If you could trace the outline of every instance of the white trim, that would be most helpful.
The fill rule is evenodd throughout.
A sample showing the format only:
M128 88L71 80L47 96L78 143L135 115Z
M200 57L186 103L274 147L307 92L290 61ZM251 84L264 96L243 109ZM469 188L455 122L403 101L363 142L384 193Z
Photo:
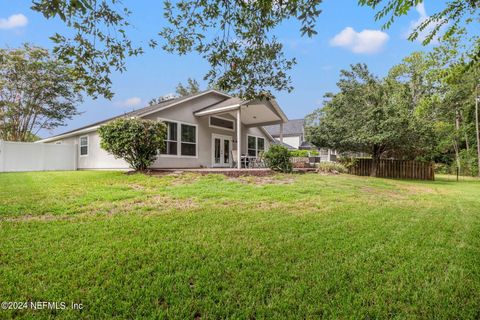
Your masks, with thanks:
M226 118L224 117L214 115L210 115L212 116L209 116L209 120L208 121L209 127L223 130L230 131L235 131L235 120ZM227 121L231 122L233 126L233 128L231 129L214 125L211 124L211 118L213 117Z
M198 159L199 154L198 153L198 141L199 137L198 126L197 124L170 119L158 117L157 120L161 121L165 121L175 123L177 123L177 155L161 154L158 155L158 157L165 158L181 158ZM181 124L188 125L196 127L195 131L195 135L196 155L194 156L181 155ZM195 144L192 142L182 142L184 143Z
M262 126L257 127L261 130L270 141L271 142L275 142L276 139Z
M238 104L234 104L234 105L227 106L219 108L213 108L209 110L202 111L196 112L193 114L196 116L201 116L214 114L218 113L222 113L228 111L236 110L242 105Z
M79 157L87 157L89 154L89 136L87 135L83 135L78 137L78 143ZM81 142L82 138L86 138L87 139L87 143L86 148L87 146L87 154L82 155L81 152L82 145Z
M233 136L225 135L215 133L211 133L211 167L227 167L227 168L231 167L231 166L233 162L232 156L233 144ZM229 158L230 162L228 164L224 164L223 161L220 165L215 164L215 148L214 139L217 138L221 139L221 147L223 141L228 140L229 142L229 147L230 149L228 150ZM224 152L225 154L225 149Z

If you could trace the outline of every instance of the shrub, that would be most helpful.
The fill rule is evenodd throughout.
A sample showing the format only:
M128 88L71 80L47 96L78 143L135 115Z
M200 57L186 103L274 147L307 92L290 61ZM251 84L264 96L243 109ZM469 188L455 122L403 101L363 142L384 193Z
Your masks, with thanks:
M101 147L118 158L122 158L134 169L138 171L145 171L156 159L158 151L164 149L164 138L166 131L166 127L162 122L133 118L128 119L122 118L110 122L100 127L98 131L101 138Z
M357 163L358 161L357 159L359 158L347 157L340 157L337 161L347 169L354 167Z
M281 172L288 173L292 171L292 165L290 161L290 154L287 148L279 145L272 145L264 155L266 164L270 169Z
M316 150L289 150L289 153L291 157L302 157L315 156L319 154L320 153Z
M331 174L348 173L348 169L343 165L341 163L333 162L322 162L318 164L318 167L317 172L322 173Z

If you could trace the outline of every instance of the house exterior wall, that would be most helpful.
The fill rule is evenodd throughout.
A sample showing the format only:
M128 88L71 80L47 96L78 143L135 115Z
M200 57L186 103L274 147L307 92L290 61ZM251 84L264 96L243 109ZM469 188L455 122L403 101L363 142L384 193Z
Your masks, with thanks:
M301 140L301 136L289 136L287 137L283 137L283 142L295 148L296 149L298 149L302 141Z
M128 169L129 167L125 161L121 159L117 159L113 156L100 147L100 139L99 135L97 131L77 135L72 137L66 138L59 140L63 144L75 144L77 149L77 165L78 169ZM81 156L79 148L80 144L79 139L84 136L88 136L88 155Z
M214 94L209 94L180 104L145 116L142 118L153 120L167 120L176 121L197 126L197 157L191 157L164 155L160 155L150 168L187 168L212 167L212 134L220 134L232 137L233 145L233 149L236 149L236 130L233 131L219 128L213 128L209 126L209 116L199 117L194 116L194 112L213 104L222 101L224 97ZM84 136L88 136L88 155L82 156L77 149L78 165L78 169L128 169L128 164L121 159L117 159L112 155L108 153L100 147L100 138L97 131L93 131L88 133L80 134L71 137L56 140L48 143L55 143L61 141L62 144L76 144L78 149L80 137ZM262 130L257 127L252 127L248 128L242 125L242 136L241 153L247 153L247 136L252 135L265 138L266 149L270 144L269 140ZM220 117L229 118L235 120L231 115L225 114Z

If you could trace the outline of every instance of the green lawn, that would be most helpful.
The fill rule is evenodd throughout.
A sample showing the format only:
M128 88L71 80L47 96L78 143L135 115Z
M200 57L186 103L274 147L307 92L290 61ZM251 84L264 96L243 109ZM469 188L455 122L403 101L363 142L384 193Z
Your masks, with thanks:
M83 310L0 310L0 318L50 318L54 317L94 319L109 318L198 318L207 319L230 318L395 318L480 319L480 180L455 182L441 177L434 182L388 180L348 176L294 175L278 175L271 178L230 179L219 175L202 176L192 175L151 177L113 172L0 173L0 301L52 301L83 304Z

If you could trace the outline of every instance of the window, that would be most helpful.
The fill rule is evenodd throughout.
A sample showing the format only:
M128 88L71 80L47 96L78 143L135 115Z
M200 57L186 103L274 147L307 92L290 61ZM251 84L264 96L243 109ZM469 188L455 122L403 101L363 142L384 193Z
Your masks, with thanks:
M178 147L177 149L178 141L178 135L177 124L178 123L165 121L164 123L167 125L167 129L165 139L165 149L161 151L161 154L172 155L177 155L178 153Z
M184 156L196 156L196 127L191 125L181 124L181 155Z
M248 156L257 157L258 157L260 152L264 152L265 150L265 139L260 137L250 136L250 134L247 138L248 140L247 142Z
M80 137L80 144L79 142L80 148L80 154L81 156L85 156L88 155L88 136L84 136Z
M184 124L184 123L162 120L167 126L167 129L165 137L165 148L160 153L161 155L182 156L197 156L197 127L194 125Z
M234 121L228 119L211 116L210 119L210 127L215 127L233 131L234 129Z

